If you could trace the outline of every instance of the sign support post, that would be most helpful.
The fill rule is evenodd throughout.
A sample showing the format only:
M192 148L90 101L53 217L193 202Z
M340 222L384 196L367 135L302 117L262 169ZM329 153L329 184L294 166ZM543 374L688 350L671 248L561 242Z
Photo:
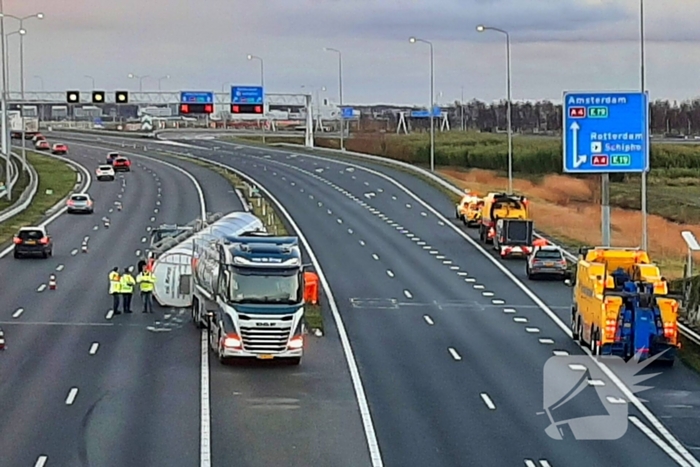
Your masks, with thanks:
M565 92L563 99L563 172L577 174L601 174L601 239L604 246L611 247L610 173L644 173L649 170L649 119L648 94L644 92L631 92L611 91L609 92Z

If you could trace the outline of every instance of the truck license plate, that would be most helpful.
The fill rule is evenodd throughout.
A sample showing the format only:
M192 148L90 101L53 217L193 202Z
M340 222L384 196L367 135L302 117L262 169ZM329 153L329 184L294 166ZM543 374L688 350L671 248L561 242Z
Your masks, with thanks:
M258 358L261 359L272 359L274 358L273 355L265 354L261 354L263 355L258 355Z

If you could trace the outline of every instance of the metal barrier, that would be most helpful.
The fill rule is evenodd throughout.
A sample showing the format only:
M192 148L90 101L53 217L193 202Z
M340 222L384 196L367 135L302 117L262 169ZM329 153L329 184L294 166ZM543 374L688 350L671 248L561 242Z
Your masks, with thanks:
M32 202L38 190L39 178L37 172L31 165L24 161L16 154L12 154L20 163L22 165L22 169L16 168L14 169L13 180L10 186L14 187L20 175L21 171L27 170L29 177L29 182L27 186L15 203L8 208L0 212L0 222L3 222L13 217L26 209Z
M464 194L464 190L454 185L443 178L427 170L405 162L399 161L384 157L344 150L325 148L308 148L296 144L284 143L276 143L270 145L272 146L292 148L315 152L329 152L337 154L376 162L387 165L392 165L407 169L436 183L450 192L460 196ZM682 335L696 344L700 346L700 334L682 323L678 323L678 327ZM561 246L553 242L548 238L539 233L534 232L536 237L545 239L552 245L560 249L565 257L572 262L578 261L578 257Z

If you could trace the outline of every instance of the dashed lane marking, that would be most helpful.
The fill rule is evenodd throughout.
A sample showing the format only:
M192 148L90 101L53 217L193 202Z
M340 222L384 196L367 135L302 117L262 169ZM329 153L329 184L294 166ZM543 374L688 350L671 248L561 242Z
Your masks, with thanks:
M13 313L12 317L13 319L17 319L18 318L23 314L24 310L23 308L19 308Z
M74 256L78 253L79 250L78 249L74 249L71 251L71 255Z
M78 393L78 388L76 387L72 387L74 388L71 388L65 401L66 405L71 405L74 403Z
M111 320L112 319L114 315L114 311L113 310L109 310L106 315L105 317L107 320Z
M37 292L43 292L46 288L46 284L42 284L37 288Z
M99 346L99 343L95 342L93 342L89 350L89 354L91 355L95 355L98 350Z
M550 345L554 344L554 340L549 338L540 338L539 341L540 344L549 345Z
M34 466L35 467L43 467L45 466L47 461L48 461L48 456L44 455L40 455L37 460Z
M483 401L487 407L491 410L495 410L496 408L495 404L493 402L487 393L481 393L480 396Z
M388 276L393 278L394 277L395 277L394 273L392 272L394 271L388 270L386 272Z
M59 272L63 270L65 266L66 265L60 264L56 267L56 271L60 271Z
M432 326L433 324L434 326L434 322L430 316L426 315L423 316L423 317L427 324Z
M455 349L451 347L449 347L448 350L451 355L455 361L461 361L462 359L461 355Z
M408 290L404 290L403 292L406 297L407 298L412 299L410 298L414 298L413 297L410 291Z
M378 255L376 254L372 254L372 258L375 260L379 260L380 259Z

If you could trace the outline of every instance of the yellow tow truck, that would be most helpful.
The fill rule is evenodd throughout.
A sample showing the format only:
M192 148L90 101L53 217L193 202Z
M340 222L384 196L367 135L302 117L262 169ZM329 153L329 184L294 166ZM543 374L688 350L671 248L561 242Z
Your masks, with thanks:
M615 355L627 360L635 356L642 360L656 356L659 361L672 365L680 345L677 328L678 302L669 295L667 282L656 265L652 263L647 253L639 249L626 248L594 247L595 248L580 248L574 282L567 280L567 284L573 286L573 303L571 311L571 327L574 339L590 348L594 355Z
M455 208L455 217L463 222L466 227L478 227L481 217L481 211L484 204L484 200L474 193L469 190L465 190L465 194Z

